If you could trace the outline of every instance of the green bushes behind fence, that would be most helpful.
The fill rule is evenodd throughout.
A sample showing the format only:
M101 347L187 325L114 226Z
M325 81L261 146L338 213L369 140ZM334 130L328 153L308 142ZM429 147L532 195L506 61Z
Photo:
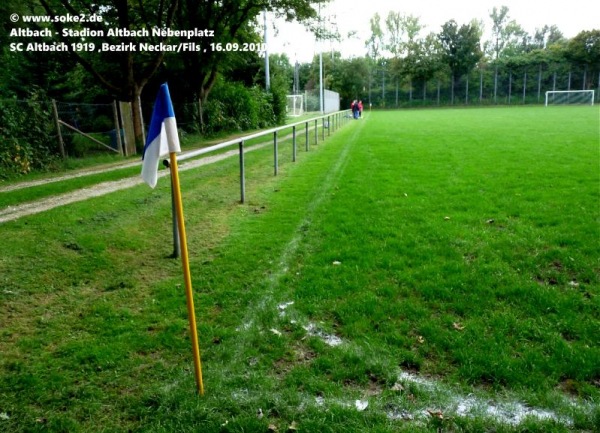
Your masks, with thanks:
M24 101L13 99L0 99L0 140L2 144L0 148L0 180L26 174L34 170L44 170L49 168L57 162L59 151L56 138L56 132L52 117L51 104L42 90L36 89L30 93L30 97Z

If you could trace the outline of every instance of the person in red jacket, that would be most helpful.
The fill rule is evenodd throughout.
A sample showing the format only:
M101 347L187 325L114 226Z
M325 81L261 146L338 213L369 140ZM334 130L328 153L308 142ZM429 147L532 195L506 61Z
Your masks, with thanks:
M363 105L362 100L359 100L358 103L359 117L362 117L363 107Z

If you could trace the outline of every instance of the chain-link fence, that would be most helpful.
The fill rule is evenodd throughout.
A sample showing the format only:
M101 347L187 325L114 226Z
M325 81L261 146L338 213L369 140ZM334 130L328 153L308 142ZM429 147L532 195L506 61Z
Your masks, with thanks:
M121 142L122 133L119 127L117 108L115 103L98 104L63 102L55 101L54 105L56 121L60 132L59 140L62 139L67 154L73 156L79 156L96 152L114 151L118 153L122 152Z
M324 88L323 93L323 112L328 113L335 112L340 110L340 97L339 93ZM319 95L319 89L305 90L305 104L307 112L321 112L321 105Z
M459 78L454 78L448 73L425 79L412 78L407 76L396 76L384 68L374 69L368 86L365 86L363 99L377 107L389 108L419 106L478 105L511 105L544 104L546 91L567 90L595 90L595 102L599 101L600 86L600 72L591 72L584 69L570 69L562 65L555 66L540 65L524 67L506 68L490 66L478 68Z

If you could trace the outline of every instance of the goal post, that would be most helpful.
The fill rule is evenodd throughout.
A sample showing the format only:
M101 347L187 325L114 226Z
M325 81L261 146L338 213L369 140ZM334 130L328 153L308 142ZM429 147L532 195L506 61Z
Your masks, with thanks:
M545 94L545 106L554 105L594 105L595 90L572 90L570 91L547 91Z
M287 95L287 105L286 109L287 111L287 115L293 117L301 116L304 112L304 95Z

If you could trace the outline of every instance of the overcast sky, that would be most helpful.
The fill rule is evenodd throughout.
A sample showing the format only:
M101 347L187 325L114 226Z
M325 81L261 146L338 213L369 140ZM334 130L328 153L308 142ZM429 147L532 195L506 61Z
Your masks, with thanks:
M343 41L333 45L327 44L326 50L335 49L342 52L345 57L361 56L366 53L364 42L370 35L369 19L377 12L381 15L383 26L385 18L390 10L419 17L421 23L425 26L422 35L432 32L437 33L446 21L453 19L460 25L468 23L473 19L483 20L486 31L491 29L490 11L495 7L508 6L509 16L531 34L545 25L556 25L566 37L571 38L583 30L600 29L600 0L563 0L559 2L551 1L544 2L531 0L413 0L409 2L384 0L332 0L322 11L322 17L330 16L336 22ZM277 32L269 28L268 45L270 53L287 53L290 61L309 62L318 50L314 37L305 31L301 25L290 23L276 22ZM357 31L357 36L353 38L347 37L349 31Z

